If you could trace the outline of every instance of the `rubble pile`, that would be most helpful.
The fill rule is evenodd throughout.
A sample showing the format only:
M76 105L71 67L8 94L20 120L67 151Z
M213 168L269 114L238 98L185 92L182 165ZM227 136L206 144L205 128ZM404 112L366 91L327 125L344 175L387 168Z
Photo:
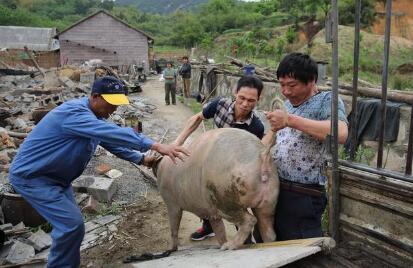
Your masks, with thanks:
M4 232L4 233L8 239L0 249L0 265L13 265L17 266L38 263L46 263L48 254L52 243L52 239L49 233L44 232L41 228L35 229L26 227L22 222L14 226L10 223L0 225L0 232ZM85 236L80 249L82 251L100 244L106 241L111 241L117 234L118 230L116 226L120 220L120 216L106 215L89 221L85 223Z
M29 75L4 75L0 76L0 136L1 140L0 145L0 171L4 172L8 171L9 165L16 153L19 145L40 119L50 110L67 100L87 95L89 90L89 84L76 83L65 77L59 77L56 70L49 70L44 77L40 75L32 77Z

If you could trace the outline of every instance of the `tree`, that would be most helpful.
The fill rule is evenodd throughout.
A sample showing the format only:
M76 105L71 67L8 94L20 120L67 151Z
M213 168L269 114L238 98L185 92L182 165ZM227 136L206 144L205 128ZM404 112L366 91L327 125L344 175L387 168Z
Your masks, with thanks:
M355 1L353 0L342 0L339 5L340 23L346 25L354 23L355 19ZM373 0L365 0L360 3L362 3L361 8L361 14L360 21L361 19L361 24L363 27L370 26L374 23L375 18L375 14L374 5L375 1Z
M111 0L102 0L102 1L99 6L100 6L100 8L110 11L114 8L115 4L115 1Z

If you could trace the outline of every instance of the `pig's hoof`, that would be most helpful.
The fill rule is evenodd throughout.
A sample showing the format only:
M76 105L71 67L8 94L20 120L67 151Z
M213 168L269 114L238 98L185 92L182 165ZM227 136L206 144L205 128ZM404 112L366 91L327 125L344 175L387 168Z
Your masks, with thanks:
M221 250L234 250L238 248L234 243L230 242L228 242L224 243L221 247Z

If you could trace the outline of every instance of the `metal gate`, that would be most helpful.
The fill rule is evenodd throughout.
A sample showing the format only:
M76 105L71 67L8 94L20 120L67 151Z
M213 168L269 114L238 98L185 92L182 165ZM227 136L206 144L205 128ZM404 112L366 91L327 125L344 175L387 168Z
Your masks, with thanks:
M392 0L386 0L386 17L383 60L381 95L380 122L380 129L378 145L378 153L376 166L372 167L354 162L357 130L354 126L350 131L349 139L351 139L350 154L350 161L338 159L338 65L338 0L332 0L331 16L326 25L326 39L332 43L332 52L333 78L332 83L333 97L331 105L332 110L331 141L331 159L329 171L329 233L337 241L359 241L363 249L391 265L402 267L413 267L413 179L412 175L413 133L413 108L411 111L408 147L404 173L387 170L383 168L383 156L384 134L386 126L386 104L388 97L387 85L388 77ZM361 0L356 0L355 23L352 110L352 117L353 127L357 117L358 80L359 68ZM406 102L411 108L413 103L410 98Z

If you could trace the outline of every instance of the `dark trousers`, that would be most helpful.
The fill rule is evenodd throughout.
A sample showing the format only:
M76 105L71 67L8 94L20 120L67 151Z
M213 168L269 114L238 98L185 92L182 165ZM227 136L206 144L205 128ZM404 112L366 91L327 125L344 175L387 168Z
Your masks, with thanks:
M279 241L317 237L322 237L323 233L321 223L321 218L327 203L327 199L324 191L320 197L294 192L290 190L280 189L278 201L276 209L274 227L277 237L277 241ZM257 242L262 242L257 226L254 227L254 237Z
M166 104L170 104L170 94L172 99L172 104L176 104L176 89L175 84L167 83L165 83L165 102Z
M325 192L319 197L291 191L283 189L280 189L280 193L275 216L275 229L277 236L277 240L284 240L299 239L317 237L322 237L323 235L321 223L321 218L326 206L327 200Z

